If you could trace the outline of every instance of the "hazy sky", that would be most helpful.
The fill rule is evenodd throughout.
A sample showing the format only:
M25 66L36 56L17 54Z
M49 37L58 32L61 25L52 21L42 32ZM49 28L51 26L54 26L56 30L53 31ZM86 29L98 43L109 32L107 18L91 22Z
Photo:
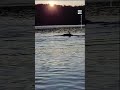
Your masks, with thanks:
M34 5L34 3L45 3L49 0L0 0L0 6L3 5L12 5L10 4L14 5L18 4L16 5L21 4L25 4L23 3L28 4ZM102 1L100 2L104 1L102 2L109 1L107 2L112 0L54 0L55 1L57 1L58 4L58 2L59 1L60 4L61 2L63 6L63 4L71 5L81 5L83 2L83 5L85 1L86 3L89 2L95 2ZM118 1L120 0L113 0L112 1ZM65 1L66 1L66 2L65 3ZM73 4L73 3L74 3L75 4Z
M67 5L76 6L85 5L85 0L35 0L35 4L50 4L51 3L61 5Z

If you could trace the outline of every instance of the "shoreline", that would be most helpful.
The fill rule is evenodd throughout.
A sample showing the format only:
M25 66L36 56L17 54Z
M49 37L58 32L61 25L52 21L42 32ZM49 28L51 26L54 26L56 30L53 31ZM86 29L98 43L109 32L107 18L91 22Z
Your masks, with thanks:
M84 28L86 26L84 25L47 25L43 26L35 26L35 29L39 30L40 29L56 29L59 28L57 29L62 28L82 28L80 27Z

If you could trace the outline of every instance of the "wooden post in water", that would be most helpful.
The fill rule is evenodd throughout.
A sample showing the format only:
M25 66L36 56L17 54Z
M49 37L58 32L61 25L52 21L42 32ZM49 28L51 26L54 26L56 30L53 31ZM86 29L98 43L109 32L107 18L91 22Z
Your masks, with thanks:
M110 2L110 7L114 6L112 4L112 0Z
M82 28L82 13L81 15L81 30Z
M78 14L80 14L80 16L81 28L82 30L82 10L78 10Z

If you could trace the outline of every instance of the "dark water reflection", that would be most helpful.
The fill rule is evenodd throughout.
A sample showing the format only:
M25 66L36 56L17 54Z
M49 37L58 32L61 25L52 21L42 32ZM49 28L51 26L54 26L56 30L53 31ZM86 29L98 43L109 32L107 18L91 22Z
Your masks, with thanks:
M85 79L84 74L85 76L85 52L84 37L75 37L77 36L69 37L55 36L51 34L46 34L36 33L35 44L35 86L36 90L84 90Z

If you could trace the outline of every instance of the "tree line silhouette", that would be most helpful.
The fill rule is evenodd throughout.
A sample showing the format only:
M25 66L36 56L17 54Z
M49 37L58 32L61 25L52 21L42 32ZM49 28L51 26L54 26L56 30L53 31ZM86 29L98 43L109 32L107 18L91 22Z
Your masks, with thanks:
M83 19L82 17L83 21L83 25L85 22L85 6L68 6L56 5L53 7L51 7L47 4L38 4L36 5L35 6L35 24L36 26L45 25L79 25L81 23L80 20L81 19L79 13L78 15L78 10L82 10L83 12Z

